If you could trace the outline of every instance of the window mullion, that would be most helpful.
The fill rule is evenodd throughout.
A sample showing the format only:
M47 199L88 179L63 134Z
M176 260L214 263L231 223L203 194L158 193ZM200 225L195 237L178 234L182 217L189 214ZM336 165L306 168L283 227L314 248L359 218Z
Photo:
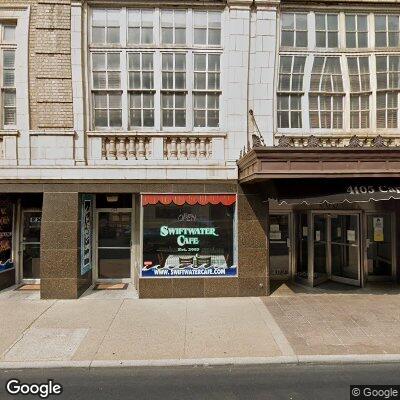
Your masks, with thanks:
M162 83L161 62L161 54L160 50L154 51L154 91L155 89L154 97L154 121L155 129L159 131L161 130L161 115L162 111L161 102L161 87Z
M194 104L193 100L194 76L194 55L192 49L186 53L186 88L187 92L186 111L186 126L189 130L193 130L194 126L194 119L193 112ZM208 62L208 56L207 58L207 64Z
M126 49L119 53L121 62L120 67L121 73L120 73L122 97L121 101L122 111L122 129L128 131L129 111L128 88L127 69L128 71L127 64L127 53Z
M351 90L350 75L350 71L348 67L348 61L346 56L340 57L341 66L343 81L343 87L345 95L342 103L343 105L342 109L343 123L342 125L346 132L349 132L351 128Z
M369 57L370 67L370 76L371 94L372 92L370 103L370 116L371 130L375 132L377 131L377 86L376 61L376 57L377 56L373 55Z

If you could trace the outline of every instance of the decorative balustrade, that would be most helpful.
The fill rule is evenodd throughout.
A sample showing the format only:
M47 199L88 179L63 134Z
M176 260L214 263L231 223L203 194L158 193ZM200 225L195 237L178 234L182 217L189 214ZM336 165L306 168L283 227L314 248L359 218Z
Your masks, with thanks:
M147 159L151 158L151 138L143 136L138 137L132 136L107 136L102 138L101 159L106 160L123 160L132 159L136 160L143 159Z
M291 148L303 147L304 148L322 148L327 147L331 148L333 147L344 148L342 147L355 148L382 147L400 147L400 136L383 136L379 135L375 136L358 135L348 136L313 136L315 135L307 136L296 136L276 135L274 139L274 146L280 147Z
M212 138L208 137L198 137L193 136L189 137L167 137L163 139L163 149L164 159L171 160L203 159L208 159L212 158Z
M158 160L178 161L187 160L188 164L191 161L225 161L225 133L213 133L209 134L201 133L195 134L187 133L167 134L158 132L154 134L126 132L122 133L88 132L89 163L106 163L123 161Z

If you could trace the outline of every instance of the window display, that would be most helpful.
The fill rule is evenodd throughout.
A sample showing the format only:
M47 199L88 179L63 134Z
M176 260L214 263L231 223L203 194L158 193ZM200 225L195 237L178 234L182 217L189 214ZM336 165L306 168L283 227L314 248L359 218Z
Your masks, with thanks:
M233 232L236 195L143 195L142 199L143 211L143 256L142 277L194 277L217 276L237 276L237 269L233 249L234 236Z
M10 201L6 199L0 199L0 272L7 269L15 267L12 258L12 229L13 211L13 207Z

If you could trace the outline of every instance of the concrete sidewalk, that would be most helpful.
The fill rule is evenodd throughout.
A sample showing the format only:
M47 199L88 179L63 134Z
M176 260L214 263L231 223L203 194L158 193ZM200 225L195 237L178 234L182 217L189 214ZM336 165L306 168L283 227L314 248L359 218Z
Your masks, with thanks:
M176 365L195 364L313 362L388 361L400 361L400 295L342 294L292 293L266 298L228 298L145 300L136 299L134 290L116 292L92 292L78 300L38 300L38 293L3 292L0 297L0 368L25 367L145 365Z

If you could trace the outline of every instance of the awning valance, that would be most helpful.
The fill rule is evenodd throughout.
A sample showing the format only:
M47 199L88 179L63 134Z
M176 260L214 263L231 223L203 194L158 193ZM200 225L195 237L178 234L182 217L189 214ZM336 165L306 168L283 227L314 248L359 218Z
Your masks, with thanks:
M159 203L166 205L168 205L172 203L176 205L182 205L186 204L193 205L197 204L201 205L214 204L212 205L221 204L228 206L234 204L236 200L236 194L146 194L142 196L142 205L153 205Z
M268 187L268 199L275 200L281 205L285 204L290 205L298 205L303 204L307 205L328 203L330 204L363 202L389 200L392 199L400 199L400 179L359 178L361 179L311 179L279 180L271 181Z

